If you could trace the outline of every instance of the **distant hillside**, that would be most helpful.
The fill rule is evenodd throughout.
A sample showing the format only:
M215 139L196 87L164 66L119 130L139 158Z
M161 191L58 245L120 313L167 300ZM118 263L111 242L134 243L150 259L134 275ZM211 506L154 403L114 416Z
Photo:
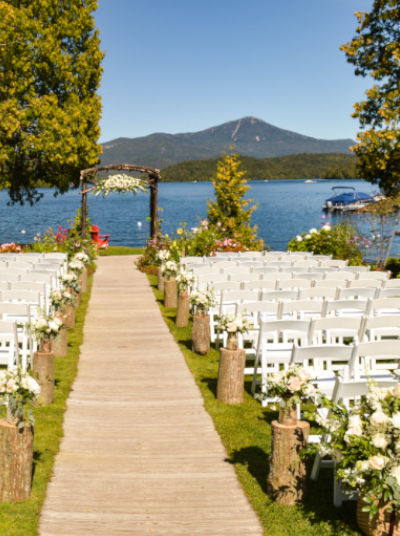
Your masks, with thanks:
M356 157L351 154L298 154L287 156L261 159L242 156L240 169L247 171L245 176L247 180L301 179L324 178L356 178ZM181 182L194 180L198 181L209 180L215 174L218 158L213 159L184 162L161 169L162 181L174 181Z
M225 123L199 132L178 134L155 133L145 137L133 138L119 138L103 144L103 153L100 157L103 165L115 163L131 163L150 166L160 169L179 162L194 160L200 160L218 157L227 152L233 147L234 152L247 156L262 158L304 153L349 153L349 146L355 143L352 139L334 140L323 140L310 137L279 128L253 117L245 117L238 120Z

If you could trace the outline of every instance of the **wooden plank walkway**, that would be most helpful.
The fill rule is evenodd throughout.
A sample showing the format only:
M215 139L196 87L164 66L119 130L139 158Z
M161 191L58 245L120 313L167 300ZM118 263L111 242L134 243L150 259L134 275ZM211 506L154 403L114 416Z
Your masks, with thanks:
M249 505L231 465L225 461L226 454L210 417L204 409L201 395L185 363L184 358L164 323L146 277L134 267L132 256L99 258L86 319L78 373L69 399L64 425L64 435L40 519L40 536L176 536L235 536L261 536L262 532L258 518Z

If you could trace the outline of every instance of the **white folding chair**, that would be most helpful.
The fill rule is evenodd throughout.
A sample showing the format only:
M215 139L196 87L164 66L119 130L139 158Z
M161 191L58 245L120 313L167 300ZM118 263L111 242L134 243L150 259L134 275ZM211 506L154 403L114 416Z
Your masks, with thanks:
M242 281L241 284L241 288L244 290L265 289L274 290L276 289L276 281L274 280L270 280L259 279L255 280L250 280Z
M382 282L383 289L384 288L400 288L400 278L395 278L397 279L389 279Z
M17 327L16 322L1 320L0 323L0 365L5 366L9 369L12 369L16 367L18 363L18 344Z
M369 304L367 312L367 316L376 316L385 315L400 314L400 298L394 297L389 298L381 298L369 300Z
M357 379L371 378L372 379L390 379L393 375L393 371L399 368L400 362L400 345L398 340L393 339L361 343L354 345L350 366L350 373L352 378Z
M308 340L309 321L301 320L277 320L275 321L260 322L260 327L256 350L256 354L251 391L255 395L257 386L261 384L261 392L264 396L268 388L268 375L288 366L291 355L293 343L296 342L300 345L306 344ZM263 405L266 405L272 401L264 398ZM258 381L258 376L261 372L261 379Z
M325 272L325 276L324 277L325 280L334 280L347 281L356 279L356 273L350 271L344 270L337 270L339 271L334 271L330 272L330 271Z
M6 303L0 302L0 319L9 322L15 322L17 326L18 344L18 361L24 371L32 364L33 353L37 348L36 342L26 328L27 324L30 324L32 320L31 313L31 309L29 304L19 303Z
M383 287L385 288L381 288L377 289L377 293L376 297L380 299L383 298L395 297L400 298L400 287Z
M298 289L311 288L313 281L314 280L306 279L299 279L295 278L297 279L278 279L276 283L276 290Z
M362 271L364 272L358 272L357 276L357 280L378 280L383 281L389 279L390 275L389 272L383 271L366 271L368 272Z
M263 290L261 296L260 300L271 301L278 301L293 300L297 299L298 294L298 290L279 290L275 291Z
M318 300L314 299L315 300L288 300L282 302L282 307L281 311L282 319L298 319L309 320L313 318L319 318L325 316L326 303L323 299Z
M359 287L338 288L337 300L360 299L372 299L377 297L377 289L374 287L363 287Z
M362 337L360 337L360 342L369 342L378 341L384 339L400 339L400 315L383 315L381 316L370 316L365 318L364 321Z
M359 316L357 317L335 317L315 318L311 321L310 326L309 338L310 344L322 345L323 344L331 345L336 344L344 344L345 340L358 343L363 324L363 317Z
M338 289L335 287L329 286L331 287L316 287L300 289L299 292L298 299L300 300L311 299L309 300L320 299L331 299L333 300L337 298Z
M355 316L361 316L366 315L369 307L369 300L347 299L341 300L326 300L326 316L344 316L348 317Z

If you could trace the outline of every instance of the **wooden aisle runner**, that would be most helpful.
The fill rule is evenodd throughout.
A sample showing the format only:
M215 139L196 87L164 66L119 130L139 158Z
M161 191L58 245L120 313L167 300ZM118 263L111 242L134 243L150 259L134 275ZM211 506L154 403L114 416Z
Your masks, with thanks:
M184 361L183 356L164 323L146 277L134 267L132 256L99 258L86 319L78 374L68 401L64 425L64 435L41 515L40 536L149 536L154 535L261 536L262 529L237 480L233 467L225 461L226 454L209 415L204 411L201 395Z

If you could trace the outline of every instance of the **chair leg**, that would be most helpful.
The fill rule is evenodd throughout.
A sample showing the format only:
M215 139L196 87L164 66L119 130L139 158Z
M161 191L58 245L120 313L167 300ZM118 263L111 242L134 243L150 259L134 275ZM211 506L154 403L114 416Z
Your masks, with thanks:
M311 480L315 481L318 479L321 463L321 457L319 453L317 453L315 457L311 473L310 478Z

